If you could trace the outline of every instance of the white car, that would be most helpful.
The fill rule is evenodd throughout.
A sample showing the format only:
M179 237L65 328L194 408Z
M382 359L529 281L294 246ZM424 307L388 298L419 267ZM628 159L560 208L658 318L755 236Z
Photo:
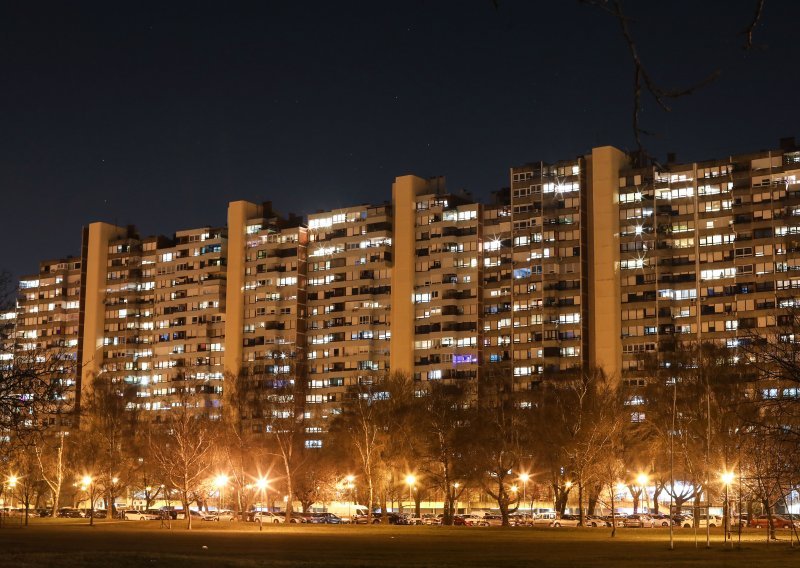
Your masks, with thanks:
M157 520L161 518L160 515L146 511L126 510L123 514L123 518L126 520Z
M270 523L285 523L285 514L277 514L273 512L267 511L258 511L254 513L253 518L255 522Z
M489 526L489 523L483 516L473 515L463 515L462 517L464 521L464 526Z
M558 528L559 527L576 527L580 525L580 517L577 515L571 515L565 514L556 519L551 522L549 526Z
M723 520L721 517L714 515L709 516L705 515L699 515L697 519L697 526L704 529L707 525L710 528L720 527L724 525ZM685 528L690 528L694 525L692 519L685 519L682 526Z
M554 512L546 512L542 513L537 513L534 517L531 524L534 526L551 526L552 522L557 519L557 514Z
M227 510L222 510L220 511L211 511L205 516L200 518L204 521L232 521L235 517L233 511Z
M625 519L624 524L625 527L634 528L653 528L655 525L654 520L649 515L643 514L631 514Z

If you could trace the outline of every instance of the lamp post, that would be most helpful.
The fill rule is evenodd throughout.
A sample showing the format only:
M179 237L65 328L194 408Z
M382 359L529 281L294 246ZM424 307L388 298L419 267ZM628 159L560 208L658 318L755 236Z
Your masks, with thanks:
M224 489L227 484L229 479L227 475L221 474L215 478L214 483L218 490L218 500L217 513L221 510L224 503Z
M414 498L413 489L414 485L417 481L417 476L410 472L406 477L405 481L408 486L408 500L414 503Z
M730 536L730 517L729 494L729 488L735 477L733 472L726 471L721 474L721 479L725 487L723 519L724 527L724 541L726 544ZM710 520L706 521L710 523Z
M519 476L519 480L522 482L523 486L523 503L527 502L526 501L526 489L527 483L530 479L530 475L527 473L521 473ZM531 505L529 508L529 514L530 514L532 507Z
M13 498L14 491L16 487L18 479L17 476L13 475L8 476L7 485L11 493L12 499L12 508L14 504L15 505Z
M267 501L267 508L269 508L268 501L266 498L268 488L269 480L263 477L259 477L256 482L256 486L261 493L263 501ZM263 506L260 511L257 512L258 516L259 526L259 531L263 530L263 520L262 516L263 510Z
M354 481L355 477L352 475L347 475L345 479L346 483L345 487L348 489L348 516L351 523L353 522L351 510L351 505L353 501L354 494L353 496Z
M454 502L454 511L453 509L451 516L450 514L451 519L456 515L458 514L458 490L460 486L461 485L457 482L456 481L453 485L454 491L453 490Z
M638 474L636 481L641 490L644 494L645 502L645 507L649 514L649 496L647 491L647 487L649 480L649 476L643 472Z
M88 491L90 503L90 510L89 514L90 522L89 521L90 526L93 526L94 514L94 486L92 477L89 475L85 475L81 480L82 488Z

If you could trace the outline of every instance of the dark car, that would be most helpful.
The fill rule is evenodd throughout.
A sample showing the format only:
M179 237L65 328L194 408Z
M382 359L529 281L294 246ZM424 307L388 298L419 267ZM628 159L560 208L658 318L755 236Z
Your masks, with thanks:
M401 516L397 513L388 513L388 523L394 525L401 524ZM367 524L368 520L366 515L353 515L353 522L356 524ZM379 511L375 511L372 515L371 524L380 524L382 521L382 513Z
M52 517L53 512L51 508L41 508L36 510L36 514L40 517Z
M315 524L341 524L342 519L336 515L332 513L326 512L321 513L312 513L307 517L307 522Z
M83 518L83 515L79 509L68 507L60 508L57 513L57 517L62 518Z
M794 525L800 524L798 521L793 521L785 516L781 515L772 515L772 520L774 528L779 529L786 528L790 528ZM760 515L750 521L750 526L757 528L765 528L769 526L769 520L767 515Z

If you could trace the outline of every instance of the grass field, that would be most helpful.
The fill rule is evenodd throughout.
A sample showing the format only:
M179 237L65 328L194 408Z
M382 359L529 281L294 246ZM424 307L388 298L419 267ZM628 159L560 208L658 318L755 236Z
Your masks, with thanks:
M173 529L159 528L159 521L130 522L98 520L93 528L85 520L35 519L28 528L0 528L0 566L29 567L49 566L64 567L112 566L122 568L145 566L168 566L173 568L213 566L230 567L276 566L281 567L344 566L406 567L447 566L627 567L632 566L765 567L800 566L800 547L790 548L788 532L783 531L778 541L767 544L763 532L746 531L740 547L724 548L720 530L713 532L711 549L705 549L705 533L700 534L696 549L693 530L676 529L675 550L669 551L667 529L618 529L616 538L610 538L610 529L484 528L461 527L265 526L263 532L250 523L201 523L191 532L185 530L183 523L173 523Z

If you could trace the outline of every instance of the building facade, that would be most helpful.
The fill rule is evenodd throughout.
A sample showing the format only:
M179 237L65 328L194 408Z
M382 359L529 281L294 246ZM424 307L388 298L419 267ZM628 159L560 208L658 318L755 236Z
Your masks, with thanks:
M104 374L133 393L129 405L158 419L176 405L187 405L216 418L224 402L226 378L240 374L300 382L312 435L325 431L325 421L338 412L349 388L379 373L401 372L414 381L475 381L491 366L507 368L524 403L534 403L538 385L597 367L632 386L645 382L644 355L667 357L682 342L710 340L735 349L744 330L777 326L781 309L795 307L800 277L800 150L788 139L777 149L704 162L635 167L629 156L612 147L596 148L586 155L554 163L531 163L510 169L509 188L495 193L489 204L447 190L443 178L397 177L389 203L360 205L316 213L305 219L279 216L268 203L231 202L225 227L183 230L170 237L140 237L134 229L95 222L85 230L81 257L42 263L38 273L21 281L15 332L17 349L67 349L78 363L73 376L75 405L96 376Z

